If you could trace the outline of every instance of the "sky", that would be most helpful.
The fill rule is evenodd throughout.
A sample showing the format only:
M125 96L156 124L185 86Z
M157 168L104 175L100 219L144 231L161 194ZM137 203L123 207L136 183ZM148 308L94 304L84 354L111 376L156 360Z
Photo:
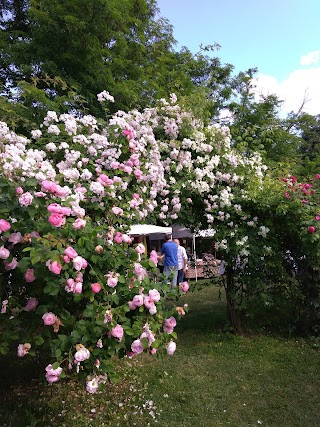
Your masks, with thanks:
M257 95L276 93L284 102L281 108L285 114L291 111L298 111L304 99L304 111L310 114L320 114L320 0L157 0L161 16L167 18L174 27L173 35L177 41L176 49L185 46L195 53L199 50L201 44L205 45L217 43L222 47L216 52L222 63L234 64L235 72L245 71L249 68L257 68L256 91Z

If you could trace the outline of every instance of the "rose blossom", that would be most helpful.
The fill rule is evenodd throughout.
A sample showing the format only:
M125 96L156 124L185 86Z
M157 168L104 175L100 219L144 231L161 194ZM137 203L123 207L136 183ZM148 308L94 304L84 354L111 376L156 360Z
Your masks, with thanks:
M56 261L50 262L52 261L48 261L47 265L49 270L50 271L55 274L57 275L60 274L62 267L63 266Z
M24 191L23 191L22 187L17 187L16 190L16 194L21 195L22 195Z
M84 220L80 218L78 218L78 220L77 218L73 224L73 228L76 230L79 230L84 228L86 225L86 220Z
M315 218L317 221L320 221L320 215L316 215Z
M140 339L136 339L131 345L131 349L133 352L138 354L143 352L144 348L143 349L143 345Z
M43 320L45 325L48 326L52 325L56 322L57 318L57 316L51 312L46 312L42 317Z
M34 269L27 269L24 275L25 280L29 283L33 282L36 278L35 279Z
M141 254L145 253L145 246L141 243L140 243L135 247L135 251L139 254Z
M140 294L134 296L132 301L135 306L138 307L142 306L144 302L144 295Z
M316 227L312 226L310 226L308 227L308 231L311 235L312 234L316 231Z
M92 380L88 380L86 383L86 388L87 392L92 394L97 392L99 385L99 379L98 377L94 377Z
M157 311L157 309L155 305L151 306L149 309L149 313L150 315L154 315Z
M73 259L77 257L78 255L76 251L70 246L69 246L65 249L64 254L71 259Z
M66 221L64 215L60 214L52 214L48 219L48 220L53 226L58 228L64 225Z
M116 338L120 341L121 341L124 333L123 329L121 325L117 324L116 326L112 328L111 333L112 336Z
M90 358L90 351L84 347L80 347L78 351L75 353L74 357L74 361L75 363L79 363L86 360Z
M154 302L159 302L161 297L159 291L156 289L151 289L153 290L149 290L149 296L151 297Z
M30 192L26 192L20 196L18 200L20 205L20 206L24 206L26 207L30 205L32 203L33 197Z
M29 298L25 307L24 306L24 310L29 312L30 311L34 310L37 306L38 304L38 300L36 298L32 297L30 298Z
M23 238L21 233L19 232L14 233L10 234L8 241L11 243L16 244L21 242Z
M27 353L28 355L30 348L31 350L31 345L30 343L27 343L23 344L19 344L17 349L17 353L18 357L24 357Z
M91 288L93 293L99 293L101 289L101 285L98 283L93 283L92 285L91 283Z
M11 227L10 223L3 219L0 219L0 232L4 232L8 231Z
M84 269L86 268L88 264L86 260L80 256L77 256L77 257L73 259L73 266L76 271L81 271L79 270Z
M115 236L114 235L114 240L115 242L120 244L121 242L122 244L122 234L121 232L117 232Z
M0 259L7 259L10 255L10 251L3 246L1 247L0 248Z
M183 292L187 292L189 288L189 286L188 282L181 282L179 285L180 288Z
M8 271L13 270L17 268L19 263L18 262L16 258L14 256L11 261L11 262L4 261L5 270Z
M120 208L115 206L115 207L112 208L112 212L116 215L118 215L122 216L123 214L123 210Z
M176 343L172 341L170 341L166 347L167 353L170 356L172 356L176 350Z
M62 372L62 368L60 367L56 368L58 369L53 369L53 367L50 363L46 368L46 378L49 383L57 382L59 380L59 376L60 376Z

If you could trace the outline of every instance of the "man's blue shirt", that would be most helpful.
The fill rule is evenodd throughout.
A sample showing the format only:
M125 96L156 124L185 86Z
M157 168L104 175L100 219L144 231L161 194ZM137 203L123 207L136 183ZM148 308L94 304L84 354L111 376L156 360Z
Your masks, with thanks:
M178 266L178 245L172 241L167 241L162 245L161 252L165 255L164 262L164 266Z

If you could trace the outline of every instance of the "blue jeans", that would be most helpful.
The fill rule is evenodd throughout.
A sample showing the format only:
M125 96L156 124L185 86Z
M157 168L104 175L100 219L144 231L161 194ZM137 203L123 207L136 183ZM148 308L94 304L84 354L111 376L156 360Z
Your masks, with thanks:
M171 288L176 287L177 285L178 267L179 266L164 266L164 273L166 278L171 278Z
M179 270L178 269L178 273L177 280L178 284L184 281L184 276L183 269Z

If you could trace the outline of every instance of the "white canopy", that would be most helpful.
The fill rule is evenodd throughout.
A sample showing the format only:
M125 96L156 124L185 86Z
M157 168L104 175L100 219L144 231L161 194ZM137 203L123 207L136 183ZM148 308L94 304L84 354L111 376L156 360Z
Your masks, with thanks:
M132 225L128 233L130 235L142 235L161 234L172 234L172 227L162 227L153 225L145 224L140 224L136 225Z

